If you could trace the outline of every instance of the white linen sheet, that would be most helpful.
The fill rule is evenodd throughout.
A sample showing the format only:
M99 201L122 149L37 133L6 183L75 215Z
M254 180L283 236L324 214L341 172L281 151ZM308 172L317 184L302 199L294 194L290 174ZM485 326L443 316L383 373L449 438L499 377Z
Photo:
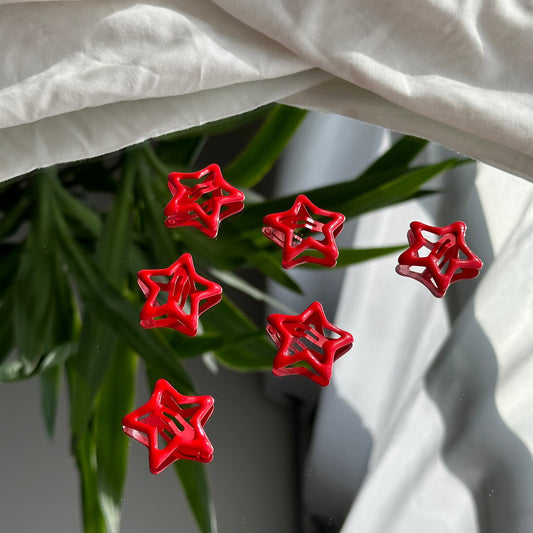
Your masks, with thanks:
M235 0L70 1L11 2L0 1L0 40L2 55L0 66L0 181L54 163L96 156L171 131L180 130L249 110L273 101L345 115L429 139L523 177L533 179L533 40L533 8L528 0L406 0L402 2L363 0L272 0L268 2Z
M391 245L406 241L406 232L413 219L444 226L458 219L468 223L466 242L485 262L479 278L453 284L443 299L434 298L421 283L396 275L397 254L346 268L343 283L339 276L343 269L327 272L294 270L306 290L305 295L286 300L299 311L316 298L325 304L331 317L338 301L334 324L354 334L354 348L334 363L331 385L322 391L303 477L305 510L327 531L346 533L498 533L533 531L533 418L530 413L533 402L533 351L531 262L533 255L533 185L481 163L456 168L431 186L444 192L428 199L406 203L357 218L354 235L343 246L366 247ZM357 172L386 148L387 132L338 117L312 114L303 122L280 166L282 195L299 190L310 182L313 187ZM425 151L425 161L440 161L448 156L440 147L432 145ZM296 395L305 403L309 391L289 390L287 381L279 393ZM283 298L286 292L276 289L276 298ZM339 237L346 237L347 227Z
M533 397L533 332L531 322L533 286L529 267L533 252L531 199L533 187L480 164L473 187L454 208L474 227L485 223L470 210L473 195L481 202L491 240L491 250L484 250L473 232L467 233L467 241L486 261L478 286L449 326L442 314L442 302L431 297L422 286L407 286L394 279L394 256L360 266L347 273L337 318L339 325L361 334L353 353L338 362L331 390L326 390L317 425L334 418L336 404L349 405L353 411L351 424L361 424L353 412L357 413L372 437L372 449L366 474L341 532L425 533L432 530L444 533L490 533L532 531L533 509L530 496L533 489L533 426L530 414ZM366 229L387 227L387 236L404 218L404 224L416 215L417 207L408 206L372 215L360 224L355 241L364 239ZM509 212L518 207L501 225L490 212L495 204ZM466 281L453 287L455 291L470 290ZM316 444L310 461L321 459ZM355 442L352 451L355 460L358 448ZM337 430L344 420L335 420Z

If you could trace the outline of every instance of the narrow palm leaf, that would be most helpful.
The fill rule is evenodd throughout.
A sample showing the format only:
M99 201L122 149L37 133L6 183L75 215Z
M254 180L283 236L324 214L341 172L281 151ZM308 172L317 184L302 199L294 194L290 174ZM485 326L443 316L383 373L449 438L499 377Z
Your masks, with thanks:
M96 445L96 439L94 428L90 427L77 442L74 448L74 454L80 476L81 492L82 512L84 528L84 533L107 533L104 518L99 504L97 486Z
M224 176L231 183L236 186L251 187L257 184L268 172L273 166L305 116L307 111L287 106L278 105L270 111L266 119L250 142L234 161L229 164L224 170Z
M62 366L56 365L39 374L41 391L41 404L45 426L47 433L50 438L53 436L55 427L57 408L61 385L62 371Z
M406 249L407 245L403 245L375 248L353 249L340 249L336 267L344 267L388 255ZM323 268L318 265L310 263L301 264L301 268L309 268L313 269L318 268Z
M217 533L217 527L215 511L213 502L211 498L205 465L192 461L182 460L175 463L175 469L178 475L188 501L201 533Z
M92 414L96 397L107 369L116 340L113 330L100 320L98 310L89 307L85 311L80 338L79 351L71 363L75 380L73 384L71 412L71 427L74 437L78 438L85 429ZM126 260L130 239L132 219L133 189L137 160L131 152L127 157L117 193L110 211L106 218L96 250L96 260L109 283L119 291L125 285L128 270Z
M121 342L116 342L102 386L94 417L94 421L96 432L96 458L98 467L97 480L97 489L99 503L107 528L107 533L118 533L120 528L120 519L121 503L127 467L129 443L122 430L122 419L133 407L135 388L135 378L137 366L137 356L133 353Z

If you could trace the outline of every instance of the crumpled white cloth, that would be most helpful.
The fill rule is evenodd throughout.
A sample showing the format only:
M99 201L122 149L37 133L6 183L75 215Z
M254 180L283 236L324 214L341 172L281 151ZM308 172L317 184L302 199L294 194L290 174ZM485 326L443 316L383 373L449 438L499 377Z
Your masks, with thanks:
M345 115L436 141L455 150L529 179L533 178L533 45L531 37L533 9L529 0L406 0L400 3L390 0L272 0L268 2L235 0L68 1L21 2L0 0L0 41L2 52L0 75L0 180L51 164L99 155L158 135L187 128L249 110L273 101Z
M479 163L464 166L442 176L434 187L444 192L421 201L413 201L359 217L348 245L359 247L385 246L405 242L410 221L417 220L442 226L458 219L468 223L466 240L472 250L483 259L484 266L478 279L455 282L442 300L435 298L421 283L396 275L397 254L346 268L342 284L337 275L343 271L294 271L306 289L304 296L287 300L298 312L316 299L325 304L326 315L356 338L353 349L335 362L331 385L322 391L302 480L305 509L324 529L344 533L497 533L533 531L533 418L530 413L533 400L533 351L531 263L533 259L533 184ZM282 195L302 189L309 180L312 187L349 175L349 169L365 166L386 149L388 133L340 117L311 114L298 131L280 165ZM427 148L424 159L438 161L448 156L434 144ZM309 392L293 390L280 393L298 395L305 401ZM347 226L339 237L346 237Z
M443 304L409 279L410 287L394 279L395 257L360 266L347 275L339 308L338 325L359 333L359 342L351 356L339 360L331 390L326 390L317 423L342 426L343 420L335 419L336 405L349 405L360 417L371 438L371 450L361 486L341 532L423 533L430 530L445 533L489 533L532 531L533 509L530 496L533 489L533 422L531 415L533 363L532 297L533 289L529 267L533 256L531 186L488 167L479 166L474 187L467 196L477 195L484 211L494 259L486 256L482 277L472 297L467 301L452 324L447 323ZM417 209L412 207L392 210L386 215L374 215L360 225L359 241L369 229L394 228L411 220ZM483 224L483 219L472 215L467 197L458 209L474 228ZM360 444L352 442L352 461L359 461ZM475 234L466 237L477 252ZM315 441L314 461L320 457ZM352 425L360 423L352 413Z

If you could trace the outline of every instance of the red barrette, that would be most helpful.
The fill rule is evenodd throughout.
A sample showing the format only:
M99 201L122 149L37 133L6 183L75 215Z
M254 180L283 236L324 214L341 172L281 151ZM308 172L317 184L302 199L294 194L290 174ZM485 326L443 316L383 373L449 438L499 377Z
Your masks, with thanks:
M478 274L483 265L482 261L469 249L465 242L466 226L464 222L458 221L448 226L442 227L432 227L416 221L410 224L410 229L407 235L410 247L400 255L396 269L398 274L416 279L425 285L435 297L443 297L451 283L463 279L475 278ZM437 236L438 240L432 241L424 236L423 231ZM420 271L414 270L413 267L418 267Z
M148 402L123 418L123 432L149 448L149 469L154 474L158 474L175 461L181 459L186 459L204 462L211 462L213 455L213 448L204 430L203 426L212 414L214 407L214 399L210 396L186 396L179 393L165 379L159 379L156 384L152 395Z
M264 235L283 248L282 261L282 266L287 269L306 262L319 264L329 267L335 267L339 253L335 239L342 229L345 218L342 214L321 209L316 206L304 195L299 195L290 210L265 216L262 231ZM318 234L322 234L322 238L318 238ZM314 251L316 255L311 255Z
M351 334L331 324L326 318L320 302L313 302L302 314L294 316L279 314L273 314L268 317L267 331L279 349L273 363L273 373L278 376L300 374L323 386L327 386L331 378L333 362L350 350L353 344L353 338Z
M202 277L195 271L191 255L187 253L181 256L176 262L166 269L153 269L141 270L138 274L138 284L147 299L140 313L140 323L144 328L169 327L177 330L189 336L197 335L199 317L202 313L218 303L222 297L222 288L217 284ZM158 301L158 296L165 296L166 292L167 301ZM198 286L206 287L202 291Z
M198 229L211 238L215 238L218 233L220 221L244 209L244 194L226 181L222 176L220 168L217 164L212 164L202 170L192 173L170 173L168 177L168 186L173 197L164 209L164 213L166 217L165 224L168 227L192 226Z

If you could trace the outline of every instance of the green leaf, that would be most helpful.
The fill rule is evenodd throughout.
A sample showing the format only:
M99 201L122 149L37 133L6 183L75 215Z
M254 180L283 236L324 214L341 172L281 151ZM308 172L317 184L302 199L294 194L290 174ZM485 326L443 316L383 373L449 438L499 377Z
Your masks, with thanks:
M158 200L158 183L159 177L152 177L150 174L146 164L146 158L150 157L148 147L145 147L144 154L144 158L139 162L138 169L138 174L135 185L137 203L143 216L144 228L146 232L148 242L148 246L153 252L154 257L163 264L170 264L175 261L177 254L171 231L164 226L163 204Z
M22 362L17 360L4 362L0 367L0 382L5 383L21 380L33 376L33 372L26 370Z
M400 251L405 250L408 245L401 245L375 248L349 249L340 249L336 267L344 267L376 258ZM301 265L302 268L306 268L317 269L321 268L320 265L310 263L306 263Z
M0 255L1 259L0 264L0 279L2 283L2 296L6 289L12 286L18 268L20 264L20 258L22 250L21 244L3 243L0 246Z
M266 251L260 251L249 256L248 261L267 276L290 290L299 294L302 294L302 290L298 285L284 270L281 265L280 259L277 256L281 253L276 251L275 255Z
M268 342L265 331L257 328L231 300L224 296L219 304L202 316L202 324L207 332L231 332L234 336L233 343L229 338L226 343L212 349L216 355L226 366L243 371L258 371L271 368L275 352L274 347Z
M205 465L197 462L185 460L180 460L175 463L175 469L178 475L188 501L197 523L200 529L201 533L216 533L217 529L215 512L209 489Z
M205 135L182 138L178 140L170 140L160 139L153 147L155 153L163 165L169 169L169 172L178 171L187 171L194 163L209 137Z
M166 180L170 172L172 172L172 168L163 162L158 156L155 149L148 143L144 143L142 147L146 160L146 161L155 173L159 175L159 178Z
M23 380L38 375L56 367L67 361L77 350L77 343L68 342L55 347L49 352L43 356L36 367L30 370L20 361L8 361L0 365L0 382L9 382Z
M83 319L79 344L80 348L72 360L73 376L71 406L71 430L75 438L79 437L85 430L93 412L95 401L116 342L116 337L113 330L102 321L93 306L87 305Z
M96 456L98 468L97 477L99 503L107 528L107 533L118 533L120 528L121 501L126 477L129 443L122 430L122 419L133 407L135 392L135 379L137 367L137 356L127 349L120 341L115 346L101 390L94 416L94 422L96 430Z
M343 202L338 202L339 206L338 210L344 214L347 218L351 218L367 212L408 200L419 190L421 186L439 174L456 166L464 163L464 160L452 159L438 164L412 169L397 177L384 183L375 189L360 195L353 199L349 197ZM321 195L317 194L311 195L318 201L319 197L323 199L323 204L328 209L327 205L335 201L333 191L323 191ZM348 190L343 192L347 194Z
M97 314L101 320L113 325L114 330L128 345L148 362L157 364L166 375L185 393L193 392L192 384L179 359L199 355L221 345L221 339L216 335L201 336L193 338L177 335L171 348L161 332L143 330L139 325L138 311L108 282L90 257L74 243L63 221L59 221L58 236L71 271L77 281L85 303L89 307Z
M63 187L55 187L56 198L65 216L70 219L78 221L81 224L88 230L93 237L96 237L100 235L102 230L102 222L99 215L92 209L76 198Z
M224 174L226 180L236 186L252 187L260 181L273 166L305 116L307 111L287 106L277 105L270 113L258 131L240 155L224 169Z
M249 320L246 316L227 296L223 296L221 301L202 316L202 323L205 327L206 331L223 332L231 332L232 337L236 338L256 332L258 328Z
M406 171L415 158L428 144L427 140L409 136L404 136L398 141L383 155L368 167L356 180L359 187L359 192L364 192L370 190L396 176Z
M74 331L75 327L75 320L78 319L78 311L75 305L74 297L70 286L68 273L65 265L59 257L59 251L56 245L54 248L54 277L55 281L53 295L53 311L50 318L52 322L52 343L54 347L70 342L77 336Z
M227 345L229 341L228 336L221 333L217 334L211 333L203 333L193 338L185 337L181 334L173 330L169 331L159 331L155 333L165 340L179 359L185 359L199 356L211 351L215 348L220 346Z
M58 401L60 392L62 372L62 366L56 365L44 371L39 374L41 389L41 403L45 425L49 438L53 438L55 425Z
M72 367L74 380L72 385L71 424L73 434L77 439L86 428L94 407L95 400L110 361L116 341L115 332L99 319L99 310L90 308L85 311L80 338L80 349L72 361ZM96 260L109 282L119 291L126 283L128 270L126 260L131 237L133 198L133 187L138 159L135 153L129 153L123 168L124 169L112 207L105 220L101 236L97 243Z
M42 360L44 355L54 346L70 339L72 323L72 298L69 286L59 258L55 232L53 225L55 206L53 191L51 187L55 179L54 169L35 175L31 187L36 206L34 210L35 216L20 259L20 265L14 285L14 300L13 311L15 336L20 359L24 368L22 372L17 365L9 367L11 375L25 376L33 373ZM48 404L44 405L45 422L49 429L54 406L53 385L57 380L57 371L53 371L43 378L43 400L49 400ZM41 364L40 373L44 371Z
M77 442L74 448L74 453L80 476L82 512L84 528L84 533L106 533L106 526L100 506L98 496L98 478L96 462L96 438L94 428L90 427Z
M216 357L227 367L233 370L244 372L257 372L268 371L272 369L272 364L277 351L273 343L267 337L266 333L259 331L254 334L234 345L214 350Z
M13 321L12 315L13 295L13 291L10 291L2 302L0 309L0 363L6 360L14 348Z
M183 228L180 232L180 237L187 249L195 259L207 266L214 266L219 269L224 270L234 270L245 263L247 257L255 252L255 248L247 241L227 235L226 233L220 233L218 239L208 239L200 232L194 228Z
M291 309L283 303L277 300L266 293L258 289L239 276L231 272L217 270L211 267L210 271L218 280L240 291L258 301L262 301L284 313L297 314L294 310Z
M29 210L31 203L30 197L27 195L23 195L20 199L5 215L4 217L0 219L0 238L3 239L12 234L18 228L25 218Z
M124 283L124 277L128 271L126 262L127 252L130 247L132 223L132 213L134 202L133 189L140 157L133 153L129 153L126 158L118 189L111 209L105 220L102 230L102 235L98 242L96 253L97 263L105 270L107 279L117 287Z
M53 305L53 295L55 280L54 274L55 270L54 260L55 236L52 231L52 202L46 174L33 176L32 186L36 202L35 215L21 258L20 265L15 282L14 317L14 328L17 347L21 359L28 370L32 370L42 355L51 348L53 324L50 313Z
M65 166L61 165L58 169L59 176L67 188L74 187L77 189L81 186L85 191L101 193L104 192L114 192L116 188L115 172L123 163L123 152L116 152L111 154L77 162L72 162Z
M139 312L109 286L101 282L100 287L96 288L89 294L87 285L78 277L78 282L83 288L84 297L87 305L103 320L113 325L115 331L131 348L148 361L153 361L159 365L181 388L184 392L189 393L193 390L192 384L181 363L177 354L158 332L144 330L139 325ZM192 342L184 341L181 349L185 352L197 351Z
M375 187L362 190L357 180L349 182L345 182L303 192L310 200L321 208L343 213L349 219L364 213L411 199L421 186L444 171L469 162L469 160L451 159L437 164L406 170L401 175L387 176L387 180L376 180ZM294 204L294 195L250 206L241 216L232 222L236 231L251 231L262 225L263 218L268 214L287 210Z
M27 176L20 176L0 183L0 212L6 214L13 209L14 206L18 204L27 193Z

